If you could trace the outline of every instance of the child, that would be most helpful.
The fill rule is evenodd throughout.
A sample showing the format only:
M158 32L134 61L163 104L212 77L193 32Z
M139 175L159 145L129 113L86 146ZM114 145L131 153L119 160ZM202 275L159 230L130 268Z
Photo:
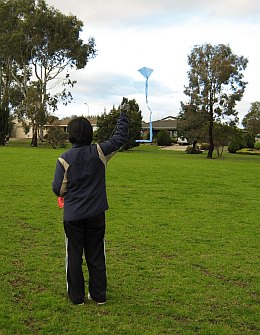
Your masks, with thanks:
M117 121L117 125L114 134L108 140L103 143L97 144L91 144L93 136L93 130L91 124L86 118L80 117L73 119L68 126L69 140L72 144L72 148L61 155L57 162L54 178L52 185L53 192L59 197L64 197L64 227L66 238L66 274L68 295L73 304L83 304L85 296L85 284L82 270L83 254L83 250L89 273L89 290L88 299L94 300L99 304L104 304L106 301L106 283L107 285L104 242L105 230L105 212L108 208L106 192L105 173L106 166L109 159L128 139L128 120L126 114L122 111Z

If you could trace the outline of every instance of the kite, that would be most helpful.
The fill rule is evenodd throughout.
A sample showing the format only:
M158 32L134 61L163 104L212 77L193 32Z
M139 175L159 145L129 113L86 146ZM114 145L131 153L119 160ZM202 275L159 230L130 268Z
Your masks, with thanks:
M144 67L138 70L146 79L145 86L145 88L146 103L148 110L149 108L150 114L150 139L148 140L136 140L136 142L147 142L151 143L152 141L153 136L152 131L152 112L148 104L148 79L152 73L153 71L154 70L147 67Z

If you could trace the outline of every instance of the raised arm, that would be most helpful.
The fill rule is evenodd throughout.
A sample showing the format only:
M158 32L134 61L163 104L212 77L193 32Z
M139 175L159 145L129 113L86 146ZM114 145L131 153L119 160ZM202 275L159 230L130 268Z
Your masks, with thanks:
M128 118L125 112L123 111L122 110L117 121L117 124L113 135L106 141L98 145L101 149L105 157L116 151L128 140Z

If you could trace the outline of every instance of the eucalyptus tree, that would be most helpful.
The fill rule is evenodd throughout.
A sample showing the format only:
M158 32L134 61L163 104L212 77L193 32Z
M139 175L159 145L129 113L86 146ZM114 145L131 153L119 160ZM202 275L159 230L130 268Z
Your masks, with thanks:
M88 43L84 43L80 36L83 26L82 22L72 15L65 15L53 7L48 6L44 0L2 0L0 3L0 19L1 23L0 34L0 45L4 45L4 49L0 51L3 61L8 65L11 70L12 79L20 89L22 97L16 112L21 120L29 119L33 127L33 139L32 144L37 147L37 134L39 129L45 122L49 112L55 111L58 102L68 103L72 96L69 90L76 82L71 78L70 69L81 69L85 67L88 61L96 55L95 44L94 38L89 38Z
M4 80L3 73L3 64L1 56L0 57L0 145L5 145L5 138L9 131L8 123L9 117L8 98L9 84L7 79Z
M208 127L208 139L209 145L208 158L211 158L214 150L214 134L213 130L215 121L219 121L223 119L229 119L234 123L238 122L236 109L236 103L242 99L245 89L247 83L243 79L243 72L246 68L248 60L242 56L238 56L232 53L231 49L228 45L220 44L214 46L210 44L203 44L205 45L195 46L188 57L188 62L190 69L188 72L189 85L185 87L184 93L190 98L188 104L194 106L194 111L207 115Z
M245 116L243 119L242 124L248 132L254 135L260 134L260 101L256 101L252 103L249 111Z

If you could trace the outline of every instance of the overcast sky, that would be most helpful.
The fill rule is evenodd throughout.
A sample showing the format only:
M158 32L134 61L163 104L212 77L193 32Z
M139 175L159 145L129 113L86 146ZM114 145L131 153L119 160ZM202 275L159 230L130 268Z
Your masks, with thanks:
M86 43L89 37L95 37L97 51L97 57L89 61L85 69L73 72L73 78L78 81L72 91L74 102L65 107L61 105L55 115L60 117L72 115L102 114L105 108L108 113L114 105L118 107L123 97L136 100L142 111L144 120L149 120L149 112L145 103L145 79L137 70L143 67L148 67L154 70L148 81L148 102L153 114L154 120L171 115L176 117L180 109L180 101L187 101L187 97L183 94L184 86L188 84L187 73L188 69L187 58L194 46L206 43L217 44L229 44L233 52L237 55L246 57L249 61L245 74L245 79L248 83L243 99L237 106L241 122L243 117L248 111L252 102L260 100L259 92L260 18L260 0L115 0L46 0L47 3L65 14L72 14L85 23L81 37Z

